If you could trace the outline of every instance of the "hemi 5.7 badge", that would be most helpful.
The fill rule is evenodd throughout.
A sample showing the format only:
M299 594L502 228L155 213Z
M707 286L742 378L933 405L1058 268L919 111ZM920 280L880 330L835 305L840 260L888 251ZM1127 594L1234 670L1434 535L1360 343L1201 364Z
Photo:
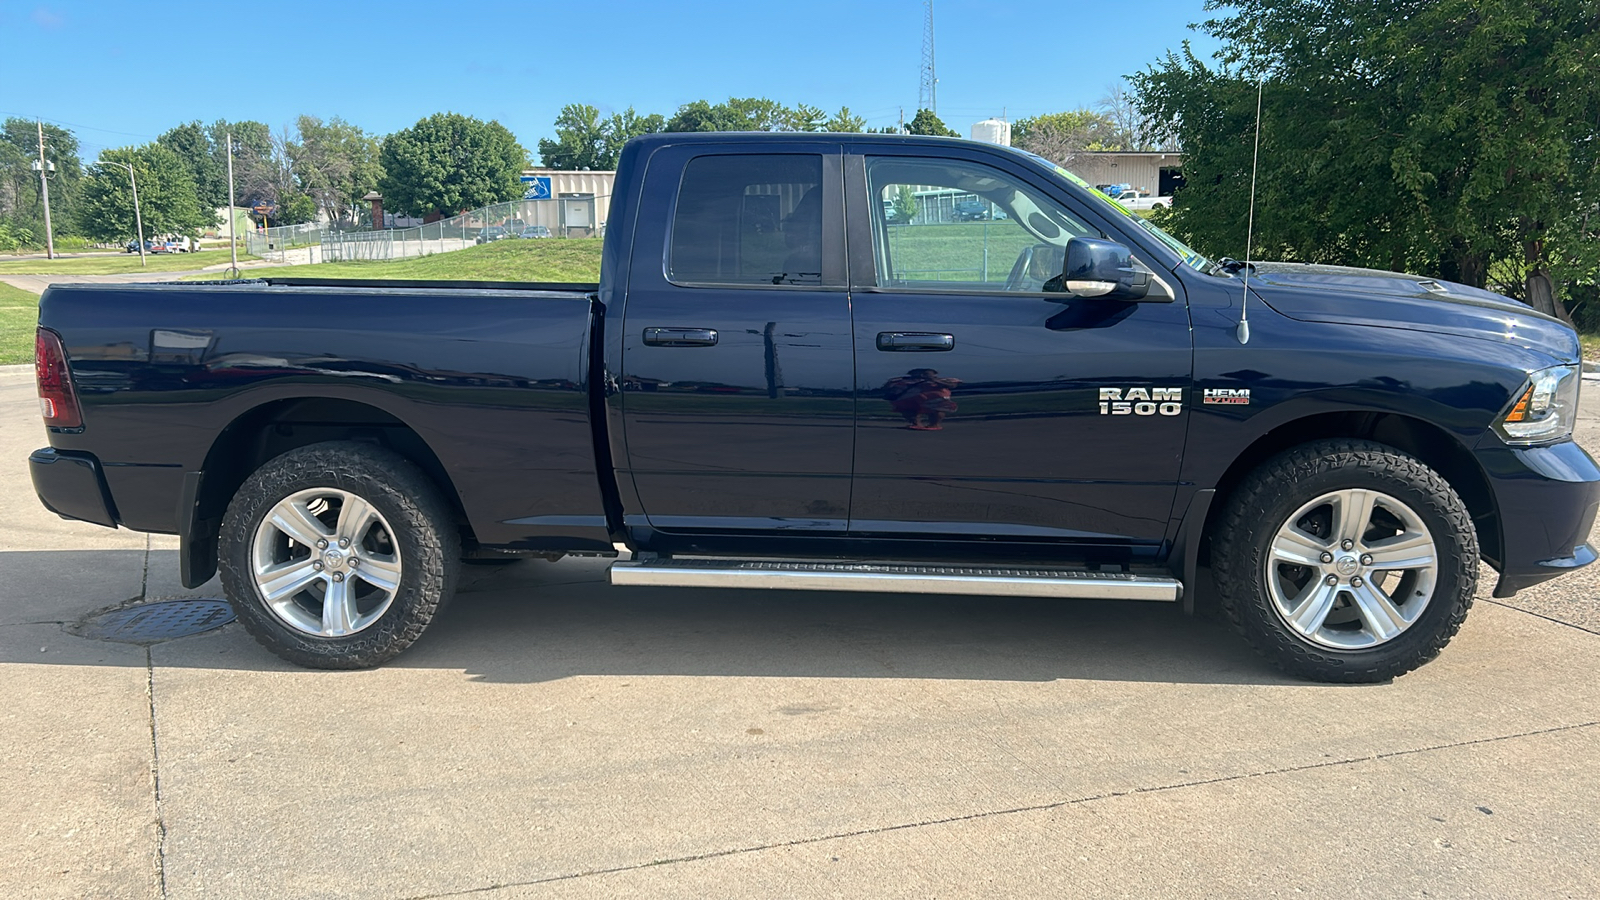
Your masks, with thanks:
M1203 404L1224 405L1248 405L1250 401L1250 389L1212 388L1205 388L1203 394Z

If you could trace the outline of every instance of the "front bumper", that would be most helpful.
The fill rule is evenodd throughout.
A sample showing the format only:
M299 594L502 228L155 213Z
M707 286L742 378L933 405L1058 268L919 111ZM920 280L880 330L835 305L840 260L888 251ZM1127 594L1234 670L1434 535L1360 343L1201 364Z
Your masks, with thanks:
M116 527L118 521L102 467L92 454L43 448L32 453L29 458L30 473L36 493L46 508L66 518L82 520L109 527Z
M1501 541L1500 579L1492 595L1497 598L1510 597L1520 590L1594 563L1598 554L1587 542L1600 505L1600 467L1577 442L1568 441L1544 447L1514 448L1489 435L1476 453L1489 479L1498 510Z

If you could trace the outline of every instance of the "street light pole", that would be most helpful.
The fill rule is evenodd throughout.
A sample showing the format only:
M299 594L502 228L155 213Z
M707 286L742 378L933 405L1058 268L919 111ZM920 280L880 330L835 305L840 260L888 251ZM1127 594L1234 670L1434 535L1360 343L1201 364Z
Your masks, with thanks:
M142 268L147 266L142 227L142 215L140 211L135 174L131 163L113 163L127 168L129 172L136 215L137 243L140 255Z
M49 166L45 158L41 119L36 121L38 136L39 159L38 166L41 179L41 190L44 209L44 215L47 243L47 258L54 259L53 238L48 189L48 172Z

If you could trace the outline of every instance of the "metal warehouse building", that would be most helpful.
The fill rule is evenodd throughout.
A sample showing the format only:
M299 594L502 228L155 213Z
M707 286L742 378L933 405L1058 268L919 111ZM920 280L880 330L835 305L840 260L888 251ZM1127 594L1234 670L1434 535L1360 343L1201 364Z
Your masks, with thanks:
M524 169L521 175L525 200L554 200L555 204L541 204L534 224L544 224L564 235L573 236L598 235L609 214L609 207L616 175L616 171L537 169ZM546 209L551 210L552 220L545 221Z
M1133 189L1159 196L1171 196L1183 183L1182 168L1182 154L1173 152L1082 151L1077 153L1063 166L1092 185L1129 184Z

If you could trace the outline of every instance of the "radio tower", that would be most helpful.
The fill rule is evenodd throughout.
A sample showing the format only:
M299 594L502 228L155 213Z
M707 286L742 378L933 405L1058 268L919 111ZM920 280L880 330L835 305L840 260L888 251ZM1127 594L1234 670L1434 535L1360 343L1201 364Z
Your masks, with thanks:
M926 12L922 49L919 96L919 109L928 109L936 115L937 111L936 88L934 23L932 0L924 0Z

